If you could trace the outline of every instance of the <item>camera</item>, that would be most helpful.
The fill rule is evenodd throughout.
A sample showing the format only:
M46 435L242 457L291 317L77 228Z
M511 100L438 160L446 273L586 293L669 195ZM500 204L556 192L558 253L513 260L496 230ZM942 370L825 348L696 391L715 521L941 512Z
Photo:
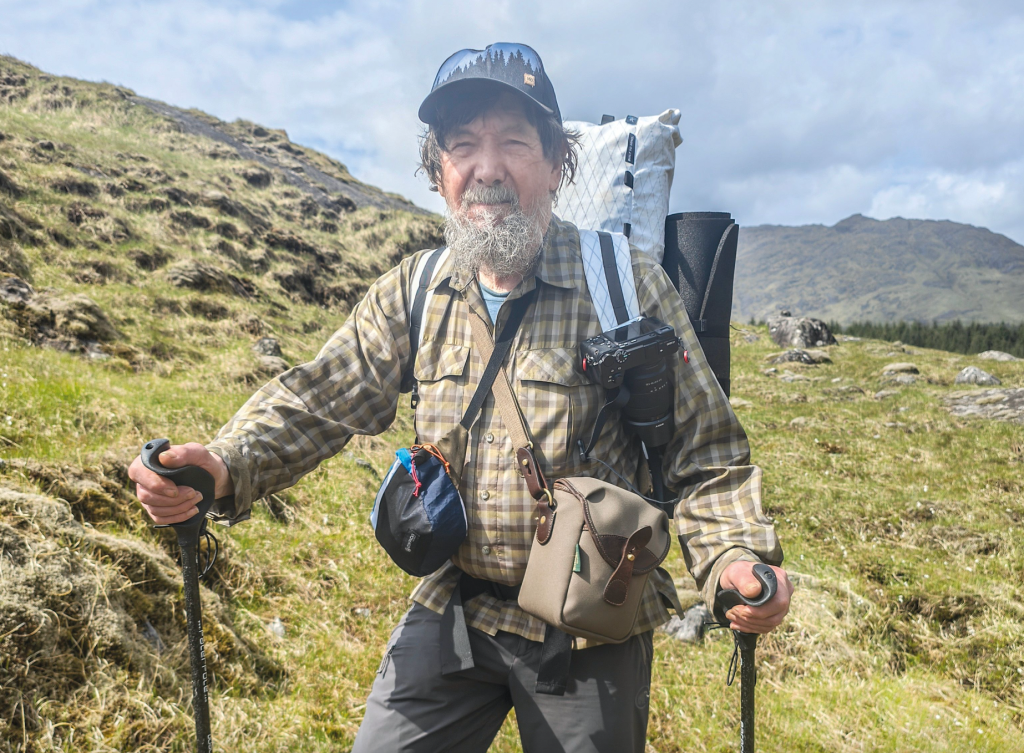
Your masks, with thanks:
M592 381L609 389L617 388L623 383L627 371L659 361L663 361L678 349L679 343L672 327L653 317L639 316L580 344L583 371Z
M674 385L667 358L679 349L679 341L672 327L653 317L640 316L581 343L580 350L583 371L591 381L610 390L618 389L623 419L629 429L636 433L648 448L660 447L668 443L674 430L673 410L674 402Z

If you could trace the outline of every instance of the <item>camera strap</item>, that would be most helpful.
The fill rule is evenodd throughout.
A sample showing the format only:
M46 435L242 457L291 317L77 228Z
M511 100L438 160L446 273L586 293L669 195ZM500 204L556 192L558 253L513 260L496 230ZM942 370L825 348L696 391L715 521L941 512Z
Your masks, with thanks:
M599 438L612 409L616 408L623 409L630 399L630 393L624 382L614 393L609 392L610 398L602 407L595 422L594 428L587 446L584 449L581 442L581 460L587 460L591 451Z

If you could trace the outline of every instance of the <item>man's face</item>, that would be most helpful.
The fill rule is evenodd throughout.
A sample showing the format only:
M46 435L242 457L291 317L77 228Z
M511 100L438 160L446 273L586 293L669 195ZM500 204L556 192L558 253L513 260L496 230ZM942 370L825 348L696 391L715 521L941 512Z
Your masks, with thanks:
M550 217L550 198L561 180L561 165L545 158L537 130L527 118L518 97L513 94L506 94L500 98L494 107L470 123L452 132L447 139L447 151L441 151L442 178L438 190L445 199L451 213L460 215L479 225L499 223L509 212L509 202L486 203L473 199L471 189L468 201L462 201L469 188L505 187L518 195L520 206L529 213L536 212L545 229Z

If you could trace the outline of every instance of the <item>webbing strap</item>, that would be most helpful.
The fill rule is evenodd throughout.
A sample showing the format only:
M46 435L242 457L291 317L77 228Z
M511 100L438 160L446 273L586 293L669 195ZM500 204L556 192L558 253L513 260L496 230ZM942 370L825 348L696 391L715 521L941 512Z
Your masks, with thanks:
M624 235L617 233L604 233L607 239L601 237L603 233L587 230L579 230L582 263L588 290L603 333L622 322L637 317L640 313L632 265L632 255L628 241ZM625 319L620 319L623 306L626 313ZM613 301L613 288L617 291ZM608 240L611 247L608 254Z
M608 233L598 231L603 265L611 302L617 323L622 324L631 318L628 314L623 294L622 286L620 281L613 242L611 237Z
M430 254L419 271L418 280L410 316L410 346L411 350L410 363L410 369L414 368L417 353L420 342L422 319L429 286L436 266L439 259L445 250L445 247L440 247Z

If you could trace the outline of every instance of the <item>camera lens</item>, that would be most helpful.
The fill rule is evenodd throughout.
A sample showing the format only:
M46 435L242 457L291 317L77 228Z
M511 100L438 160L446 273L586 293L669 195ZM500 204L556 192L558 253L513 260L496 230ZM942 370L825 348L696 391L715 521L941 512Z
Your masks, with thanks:
M660 359L654 362L627 371L625 381L630 393L630 399L625 408L624 412L628 418L639 421L650 421L671 412L673 405L673 388L670 372L665 359Z
M623 410L624 423L649 447L659 447L669 443L674 429L674 393L671 375L666 359L658 360L627 371L625 380L631 397Z

